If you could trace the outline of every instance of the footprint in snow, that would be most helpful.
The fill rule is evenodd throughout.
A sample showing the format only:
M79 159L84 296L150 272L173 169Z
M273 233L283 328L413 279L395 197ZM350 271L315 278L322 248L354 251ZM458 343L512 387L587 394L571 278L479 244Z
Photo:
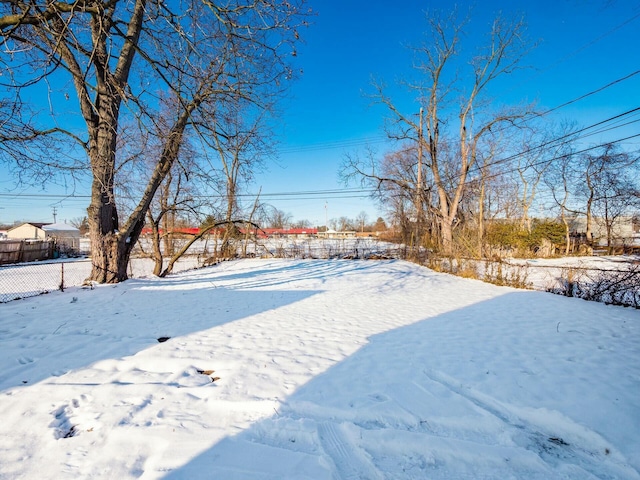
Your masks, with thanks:
M73 418L77 417L76 410L80 408L82 404L91 401L91 397L83 394L78 398L72 399L70 403L62 405L51 412L54 418L49 425L49 427L54 429L54 438L59 439L64 439L76 436L80 431L79 425ZM93 427L86 430L88 431L92 431Z

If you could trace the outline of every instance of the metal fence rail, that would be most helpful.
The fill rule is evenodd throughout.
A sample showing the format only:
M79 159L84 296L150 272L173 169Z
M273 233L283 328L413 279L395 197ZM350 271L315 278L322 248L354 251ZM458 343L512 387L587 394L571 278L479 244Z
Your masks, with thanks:
M90 275L92 266L90 258L73 260L15 264L0 266L0 303L5 303L10 301L34 296L59 290L63 291L69 287L82 286ZM129 262L128 273L131 278L148 276L152 270L152 260L141 258L134 258ZM192 257L187 257L176 265L175 272L193 268L198 266Z
M91 259L70 259L55 261L6 265L0 265L0 303L3 303L82 285L91 274ZM305 241L280 239L275 241L252 244L250 248L244 249L247 257L308 258L356 258L365 259L388 258L405 258L407 253L406 248L395 245L368 239ZM185 255L174 265L173 273L193 269L212 264L221 259L202 252L194 255ZM132 258L127 269L129 278L138 278L151 275L153 270L153 261L148 258Z
M637 309L640 304L640 288L639 284L640 266L636 261L621 262L618 268L601 268L594 266L542 265L467 259L463 261L464 265L457 264L460 260L434 257L425 252L416 252L409 248L388 243L358 239L353 241L305 241L279 240L252 245L251 249L243 249L248 257L286 258L365 259L380 259L385 258L408 259L417 263L451 273L457 273L465 265L473 265L477 277L493 283L557 292L561 291L566 295L578 296L575 292L567 290L567 281L571 280L573 290L579 284L581 293L587 292L590 298L599 295L607 302L633 306ZM91 272L91 259L72 259L0 266L0 303L83 285ZM173 273L211 265L222 259L202 253L184 256L174 266ZM154 261L148 258L132 258L127 269L129 278L138 278L152 275Z
M67 288L73 286L80 286L89 275L91 270L91 260L79 260L71 262L53 262L29 264L7 265L0 267L0 304L14 300L29 297Z

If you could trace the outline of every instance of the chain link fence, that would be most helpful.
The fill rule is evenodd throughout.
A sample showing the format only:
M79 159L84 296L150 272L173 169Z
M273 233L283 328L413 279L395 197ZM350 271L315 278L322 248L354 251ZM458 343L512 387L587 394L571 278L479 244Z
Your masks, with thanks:
M91 259L77 259L76 260L45 262L16 264L0 266L0 303L4 303L19 299L30 297L52 292L57 290L62 291L70 287L82 286L91 273ZM130 278L139 278L149 275L153 268L151 260L143 258L133 258L129 264L128 271ZM176 265L175 272L190 269L198 266L195 259L187 257Z
M308 240L278 239L265 242L252 242L249 248L239 247L237 257L289 258L362 259L405 258L407 254L405 247L370 239L332 240ZM0 265L0 303L5 303L10 301L83 285L91 272L91 259L84 258L43 262ZM203 250L195 254L183 256L174 266L173 273L198 268L216 263L221 259ZM132 258L128 267L128 277L139 278L152 275L154 263L150 258ZM165 257L165 264L169 259Z
M407 259L437 270L519 288L530 288L627 306L640 307L640 259L630 262L623 262L613 269L603 269L592 266L540 265L525 263L496 262L433 257L424 251L424 258L416 256L416 252L404 246L369 239L339 240L308 240L304 241L282 239L252 244L250 248L241 248L242 253L233 258L248 257L303 259L315 258L332 259ZM16 264L0 266L0 303L83 285L91 272L91 259L76 259L74 260ZM224 258L212 257L205 251L196 254L183 256L174 266L173 273L215 264ZM130 278L140 278L152 275L154 263L150 258L132 258L127 271Z
M0 267L0 303L5 303L14 300L38 295L58 290L63 290L71 286L80 286L89 275L91 271L91 260L79 260L71 262L44 262L40 263L7 265Z

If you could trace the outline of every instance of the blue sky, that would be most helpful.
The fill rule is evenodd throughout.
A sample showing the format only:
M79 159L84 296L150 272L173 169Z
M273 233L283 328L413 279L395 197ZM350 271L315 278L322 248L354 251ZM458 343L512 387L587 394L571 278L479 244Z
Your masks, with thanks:
M356 154L369 145L384 151L383 121L386 112L365 96L372 92L371 77L383 80L389 87L389 92L406 111L418 110L417 102L398 87L396 82L413 75L412 56L407 46L422 43L427 26L425 12L432 9L451 9L452 1L406 0L391 2L384 0L311 0L310 5L317 13L310 28L300 32L305 42L300 48L295 62L303 74L293 86L276 129L280 136L280 158L257 177L252 190L262 189L263 194L314 192L302 195L262 197L268 202L298 219L306 219L315 224L324 224L325 217L353 217L364 210L371 220L384 213L368 198L339 198L357 195L347 191L338 178L338 170L346 154ZM500 85L500 100L509 102L536 101L541 109L555 107L640 70L640 0L548 0L536 1L506 0L478 1L474 5L463 48L472 51L482 40L497 12L507 15L523 14L528 24L528 37L539 44L523 62L532 68L518 72ZM587 125L640 106L640 73L601 92L556 111L550 116L555 120L567 119ZM56 204L59 221L86 215L86 199L59 200L46 197L12 197L0 196L0 223L17 220L52 221L52 206ZM595 143L640 133L639 123L588 139ZM4 172L0 177L0 193L5 194L11 187L11 181ZM20 192L34 194L61 193L60 189L24 189ZM471 2L458 2L459 8L467 10Z

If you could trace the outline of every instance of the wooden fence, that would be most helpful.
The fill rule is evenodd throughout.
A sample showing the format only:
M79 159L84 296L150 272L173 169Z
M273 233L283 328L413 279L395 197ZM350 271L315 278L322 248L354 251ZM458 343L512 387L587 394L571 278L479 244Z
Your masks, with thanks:
M55 242L52 238L47 240L8 240L0 241L0 264L6 264L44 260L53 258L55 247Z

